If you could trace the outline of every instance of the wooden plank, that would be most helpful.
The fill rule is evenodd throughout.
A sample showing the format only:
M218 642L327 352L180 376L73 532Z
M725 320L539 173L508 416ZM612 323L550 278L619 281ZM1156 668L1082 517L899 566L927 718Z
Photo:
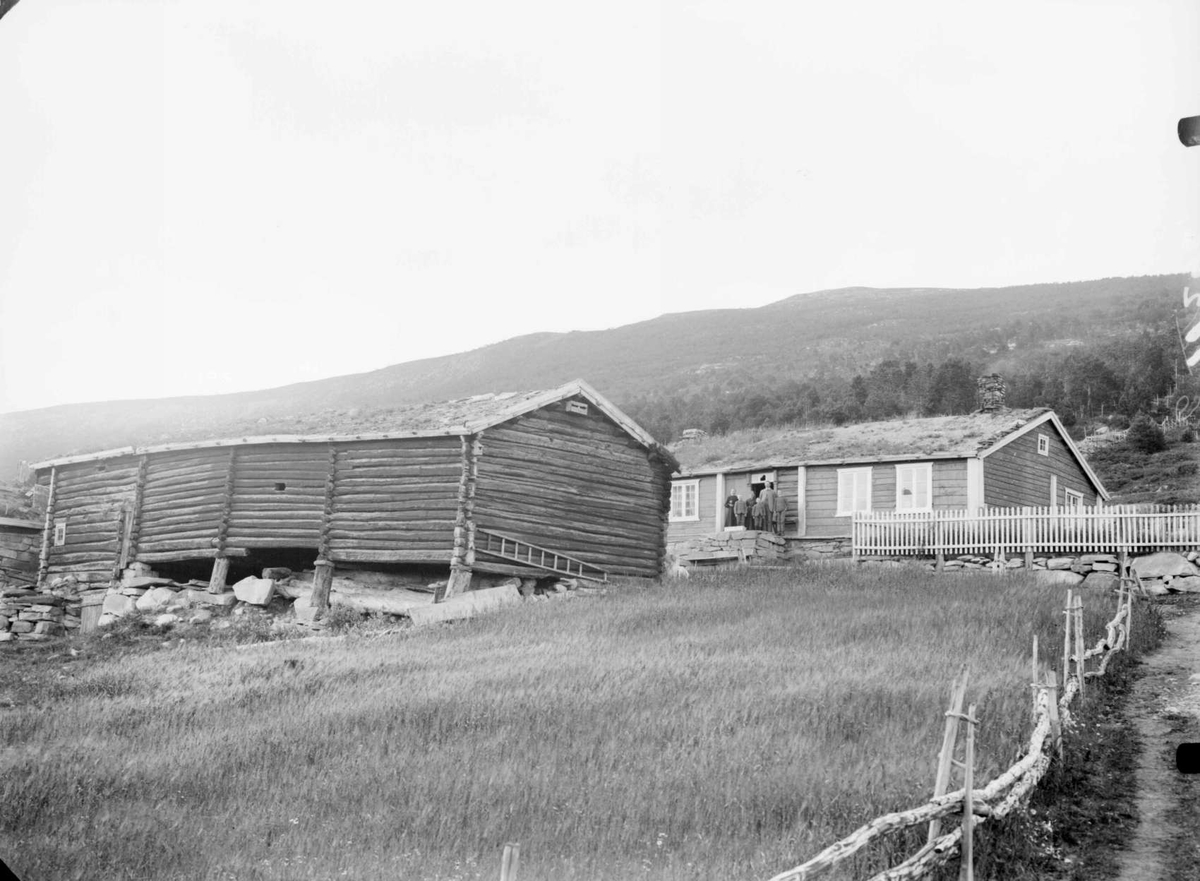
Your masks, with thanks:
M411 549L369 549L332 547L330 553L331 559L336 562L369 562L424 563L449 565L450 547L448 543L444 548L423 550Z

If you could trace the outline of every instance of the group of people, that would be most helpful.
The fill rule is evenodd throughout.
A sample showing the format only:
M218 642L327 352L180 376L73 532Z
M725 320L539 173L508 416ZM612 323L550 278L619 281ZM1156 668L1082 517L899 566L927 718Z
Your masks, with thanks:
M768 530L779 535L783 535L788 505L786 498L781 491L777 490L774 483L768 483L755 495L754 487L748 485L742 493L732 491L725 501L725 527L742 526L747 529Z

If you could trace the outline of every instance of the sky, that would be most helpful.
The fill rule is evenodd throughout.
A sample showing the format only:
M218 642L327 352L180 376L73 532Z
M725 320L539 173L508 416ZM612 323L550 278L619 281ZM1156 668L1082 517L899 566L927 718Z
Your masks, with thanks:
M603 329L684 310L755 307L803 292L841 287L978 287L1193 271L1200 265L1200 148L1184 149L1174 135L1178 118L1200 114L1200 4L1190 0L1042 2L524 2L309 2L305 0L22 0L0 22L0 413L87 401L235 392L364 371L467 350L530 332Z

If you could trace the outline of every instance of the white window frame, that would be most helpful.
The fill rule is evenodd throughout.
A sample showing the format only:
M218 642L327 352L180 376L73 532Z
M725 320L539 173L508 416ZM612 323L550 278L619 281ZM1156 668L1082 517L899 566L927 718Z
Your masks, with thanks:
M60 547L65 545L67 523L67 519L54 519L53 547Z
M895 466L896 476L896 499L895 510L906 512L928 512L933 510L932 462L914 463L899 464ZM925 504L920 506L914 505L902 506L902 502L906 497L902 495L903 481L901 476L903 471L910 471L914 473L913 482L914 495L910 497L915 501L915 491L919 485L923 485L925 492Z
M1037 436L1037 454L1044 456L1049 456L1049 435L1039 433Z
M872 466L862 467L837 469L837 510L835 516L851 516L857 511L872 511ZM843 474L851 478L852 489L849 509L845 505L846 499L843 493ZM853 507L860 494L860 482L865 482L865 507Z
M1064 507L1069 510L1082 508L1084 498L1083 493L1069 488L1064 488Z
M671 505L669 517L669 522L681 522L696 521L700 520L699 507L699 480L694 480L673 482L671 488ZM688 493L689 489L691 493L692 511L689 515L687 509ZM679 503L680 513L677 515L677 500L676 493L679 489Z

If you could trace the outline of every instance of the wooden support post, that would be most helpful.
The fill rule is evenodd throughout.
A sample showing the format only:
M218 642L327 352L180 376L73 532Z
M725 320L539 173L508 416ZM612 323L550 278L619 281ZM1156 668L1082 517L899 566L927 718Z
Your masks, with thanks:
M964 666L953 684L949 710L945 713L945 722L943 742L940 753L935 781L934 798L944 795L948 790L959 721L961 717L965 693L969 676L969 669ZM932 843L941 835L941 820L935 819L930 821L927 842Z
M502 857L502 861L500 877L501 881L518 881L520 844L516 842L510 842L505 845Z
M1071 628L1073 611L1072 604L1072 591L1067 589L1066 605L1064 611L1064 638L1063 661L1063 687L1065 688L1070 676L1070 659L1072 647Z
M208 591L211 594L219 594L225 591L227 582L229 563L229 558L225 556L217 556L214 560L209 582Z
M973 881L973 827L975 822L972 790L974 785L973 774L975 726L979 723L975 716L976 705L971 704L965 720L967 724L964 764L964 799L963 806L960 875L960 881Z
M38 588L42 587L48 574L52 537L55 526L54 520L58 471L57 467L52 465L46 507L42 540L36 584Z
M477 458L482 449L476 435L464 435L460 437L461 443L461 466L449 577L445 587L437 590L434 597L435 604L469 589L475 557L475 527L473 515L475 490L478 470Z
M314 564L314 573L313 588L310 599L310 604L318 617L324 614L329 607L329 598L334 568L334 564L328 560L319 557Z
M1058 690L1056 673L1052 670L1048 671L1046 688L1049 693L1048 710L1052 739L1060 761L1063 761L1063 746L1061 729L1059 720L1058 703Z

